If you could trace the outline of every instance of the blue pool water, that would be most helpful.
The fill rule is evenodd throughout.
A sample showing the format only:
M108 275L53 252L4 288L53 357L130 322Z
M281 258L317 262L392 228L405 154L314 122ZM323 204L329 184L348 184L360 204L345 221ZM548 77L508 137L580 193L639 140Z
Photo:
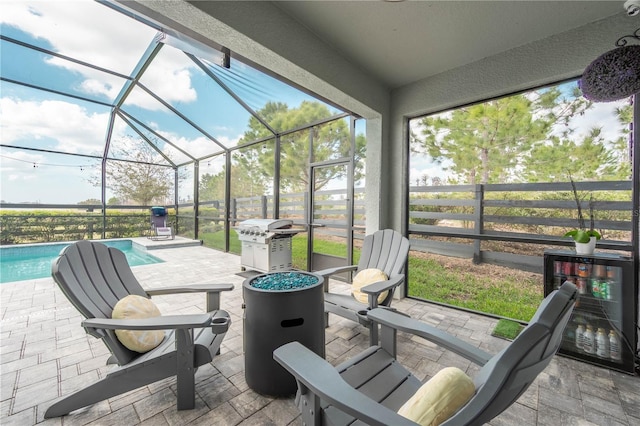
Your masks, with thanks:
M70 244L60 243L62 244L43 244L3 247L0 248L0 283L10 282L49 277L51 276L51 263L57 257L61 250ZM117 248L123 251L126 256L130 266L134 266L159 263L163 261L134 247L131 240L116 240L112 241L101 241L106 245Z

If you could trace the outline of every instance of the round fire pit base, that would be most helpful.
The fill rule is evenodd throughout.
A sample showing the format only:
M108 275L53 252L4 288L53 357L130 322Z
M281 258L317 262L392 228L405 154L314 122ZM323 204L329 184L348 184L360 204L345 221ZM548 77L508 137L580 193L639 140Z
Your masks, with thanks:
M273 396L286 396L295 394L297 387L294 377L273 359L273 350L285 344L296 340L324 358L325 341L324 320L324 304L323 277L314 273L293 271L269 273L246 279L243 284L244 309L244 330L245 380L251 389L261 394Z

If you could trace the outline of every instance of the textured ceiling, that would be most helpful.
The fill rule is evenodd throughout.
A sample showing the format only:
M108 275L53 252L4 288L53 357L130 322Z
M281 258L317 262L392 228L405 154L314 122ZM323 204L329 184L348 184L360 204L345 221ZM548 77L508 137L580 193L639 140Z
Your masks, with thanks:
M514 48L623 12L623 1L415 1L393 2L360 0L356 1L277 1L272 3L303 25L355 65L364 70L389 88L397 88L424 78L483 59Z

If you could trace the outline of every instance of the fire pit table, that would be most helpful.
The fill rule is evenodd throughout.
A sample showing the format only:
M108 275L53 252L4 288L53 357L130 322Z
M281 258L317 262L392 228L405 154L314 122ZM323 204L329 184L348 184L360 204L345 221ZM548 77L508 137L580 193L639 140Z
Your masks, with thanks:
M273 351L282 345L296 340L324 358L325 341L324 320L324 305L323 276L307 272L292 271L269 273L246 279L243 284L244 310L244 331L245 377L248 387L261 394L276 396L287 396L295 393L297 388L295 378L273 359Z

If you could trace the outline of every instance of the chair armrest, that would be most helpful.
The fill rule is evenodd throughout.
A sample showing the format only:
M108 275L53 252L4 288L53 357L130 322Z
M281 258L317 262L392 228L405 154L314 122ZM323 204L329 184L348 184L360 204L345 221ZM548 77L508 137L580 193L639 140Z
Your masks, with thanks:
M206 314L172 315L161 316L144 319L121 319L95 318L87 319L82 322L82 326L86 328L97 329L107 329L146 330L183 329L202 328L212 326L223 329L219 332L227 331L229 321L225 318L213 318L213 315L205 313Z
M170 287L150 289L145 289L146 293L151 296L156 295L162 295L173 294L188 293L209 292L213 292L230 291L234 289L234 284L195 284L197 285L192 285L176 287Z
M493 356L476 347L450 334L417 320L383 308L377 308L369 311L367 317L383 326L389 327L421 337L463 357L481 366L487 363ZM395 347L393 350L395 354Z
M333 275L341 273L353 271L357 270L357 265L350 265L346 266L342 266L331 268L326 269L319 271L317 271L313 272L324 277L327 278L332 275Z
M404 275L402 274L389 278L388 280L380 281L376 282L360 288L360 291L367 294L378 295L383 292L391 289L401 284L404 279Z
M206 312L212 312L220 309L220 292L234 290L234 284L196 284L185 286L160 288L145 290L149 296L188 293L195 293L202 292L206 293Z
M294 341L277 348L273 354L274 359L296 378L298 385L302 384L307 388L302 390L303 395L309 391L348 414L355 417L372 426L384 426L388 425L403 426L417 426L414 422L379 404L355 389L345 382L333 366L313 352L298 342Z

